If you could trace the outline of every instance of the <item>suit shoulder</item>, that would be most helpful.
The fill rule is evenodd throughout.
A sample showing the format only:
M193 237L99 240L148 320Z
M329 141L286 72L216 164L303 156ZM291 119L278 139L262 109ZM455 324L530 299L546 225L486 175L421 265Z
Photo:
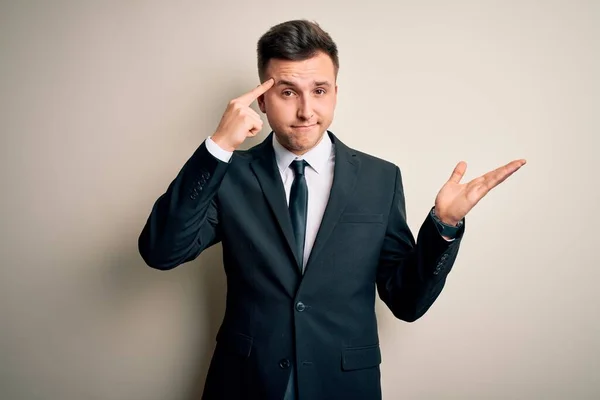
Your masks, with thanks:
M247 149L238 149L233 152L234 156L238 161L242 161L249 162L260 156L265 151L265 147L269 145L268 141L266 140Z
M240 149L234 150L233 154L232 159L235 163L242 163L242 164L251 162L252 161L258 156L258 150L255 146L251 148L247 149Z
M351 149L352 153L356 155L359 159L365 166L369 166L377 169L395 173L395 172L399 167L394 163L390 161L384 159L355 149Z
M241 161L242 160L246 160L248 161L252 159L253 158L253 154L252 153L249 148L249 150L235 150L233 153L233 157Z

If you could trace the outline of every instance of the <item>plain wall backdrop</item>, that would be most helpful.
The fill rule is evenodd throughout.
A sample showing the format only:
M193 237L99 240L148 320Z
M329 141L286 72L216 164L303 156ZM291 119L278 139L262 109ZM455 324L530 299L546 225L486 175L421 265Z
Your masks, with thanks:
M256 40L273 24L302 17L318 22L338 43L341 61L338 106L331 130L349 145L398 164L403 172L409 223L415 235L439 191L460 159L468 162L465 182L519 157L529 163L485 197L467 217L467 228L458 258L440 298L423 318L412 324L399 321L377 300L383 358L382 379L384 399L600 399L599 243L600 203L597 154L600 149L600 2L594 1L273 1L13 1L0 5L0 149L2 194L0 198L0 399L13 400L192 400L200 397L217 330L224 312L225 281L219 244L194 261L166 273L148 268L137 253L137 239L153 204L201 142L214 131L229 100L257 86ZM270 132L267 124L261 135L244 146L248 148Z

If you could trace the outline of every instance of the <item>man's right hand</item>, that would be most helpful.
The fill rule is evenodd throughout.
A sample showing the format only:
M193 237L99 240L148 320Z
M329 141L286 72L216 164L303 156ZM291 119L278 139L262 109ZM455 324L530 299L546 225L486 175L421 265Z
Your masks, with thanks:
M244 142L247 137L252 137L262 130L263 123L260 117L250 106L256 99L270 89L274 83L274 79L271 78L266 81L251 91L241 96L230 101L223 115L216 131L211 138L217 145L223 149L231 152L235 150Z

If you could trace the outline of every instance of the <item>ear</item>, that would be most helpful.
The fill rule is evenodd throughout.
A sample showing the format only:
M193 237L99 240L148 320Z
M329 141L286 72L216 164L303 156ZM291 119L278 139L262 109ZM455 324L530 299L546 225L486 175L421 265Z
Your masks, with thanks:
M264 94L262 95L261 95L257 98L257 102L259 107L261 111L261 112L266 114L266 110L264 98Z
M337 104L338 89L338 85L336 83L335 88L335 104Z

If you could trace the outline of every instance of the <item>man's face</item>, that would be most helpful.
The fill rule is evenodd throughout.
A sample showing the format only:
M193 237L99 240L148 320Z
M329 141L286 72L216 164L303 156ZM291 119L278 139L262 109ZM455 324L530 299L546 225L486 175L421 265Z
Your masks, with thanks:
M261 111L267 115L267 119L279 142L289 150L299 155L306 152L317 145L332 122L337 99L337 88L334 65L330 57L324 53L319 54L305 61L291 61L276 59L270 59L265 75L266 79L273 78L275 82L273 87L257 99Z

